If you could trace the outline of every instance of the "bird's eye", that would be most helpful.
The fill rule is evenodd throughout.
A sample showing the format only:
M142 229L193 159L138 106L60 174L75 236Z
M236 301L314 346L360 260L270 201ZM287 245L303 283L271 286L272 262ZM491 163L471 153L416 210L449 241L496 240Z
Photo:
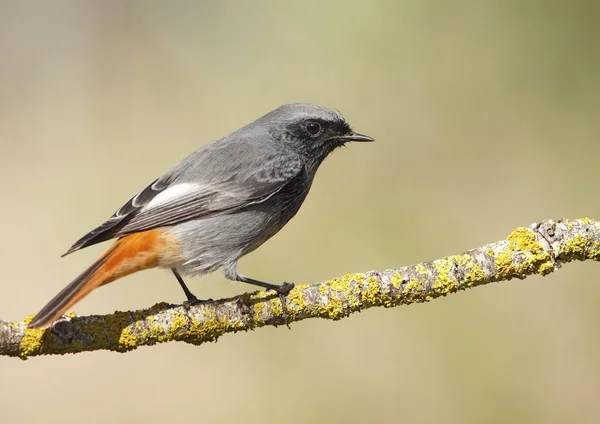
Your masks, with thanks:
M310 136L316 136L321 133L321 125L316 122L308 122L306 126L306 130Z

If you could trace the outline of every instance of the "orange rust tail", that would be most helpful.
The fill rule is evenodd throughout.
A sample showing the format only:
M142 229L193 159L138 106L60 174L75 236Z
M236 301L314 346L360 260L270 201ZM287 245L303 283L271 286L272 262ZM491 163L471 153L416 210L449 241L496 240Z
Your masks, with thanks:
M116 241L107 252L59 293L45 306L41 310L28 325L28 328L40 328L50 324L60 317L71 307L82 299L97 287L104 285L135 272L157 266L166 244L161 242L161 229L155 229L126 236Z

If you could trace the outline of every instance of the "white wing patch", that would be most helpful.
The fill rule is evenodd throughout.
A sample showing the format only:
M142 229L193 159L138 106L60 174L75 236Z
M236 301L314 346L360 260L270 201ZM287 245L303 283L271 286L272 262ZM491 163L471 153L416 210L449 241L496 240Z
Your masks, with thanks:
M169 187L155 196L141 211L144 211L165 203L184 196L192 192L197 191L198 185L191 183L181 183Z

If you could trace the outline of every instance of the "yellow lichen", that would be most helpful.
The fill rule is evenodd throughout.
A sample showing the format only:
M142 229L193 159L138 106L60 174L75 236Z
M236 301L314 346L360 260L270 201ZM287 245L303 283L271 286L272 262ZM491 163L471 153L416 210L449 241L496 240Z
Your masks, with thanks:
M172 317L171 321L171 325L169 328L169 333L173 334L174 333L186 327L188 323L186 316L179 312L173 312L171 316Z
M549 262L545 262L540 265L538 269L539 274L544 275L546 275L554 271L554 267L553 263Z
M600 260L600 243L598 242L594 242L590 248L588 252L588 257L594 260Z
M41 353L43 344L44 337L47 330L46 328L42 329L25 329L24 334L19 346L20 358L25 359L29 356ZM26 318L26 323L30 322L33 317L32 315L28 322Z
M585 253L588 243L587 239L580 235L576 235L568 240L567 241L563 250L564 253L575 257L585 257Z
M401 274L402 273L396 272L398 273L395 273L390 282L392 286L396 289L400 289L404 280L404 279Z
M530 228L521 227L514 230L507 238L508 242L514 243L514 246L519 249L525 251L532 251L542 249L541 245L535 240L535 234Z
M129 350L133 349L138 346L138 339L137 335L132 332L131 328L125 327L121 332L118 343L120 347L124 350Z
M432 290L435 296L444 296L450 293L473 286L477 283L483 282L485 275L483 268L476 261L471 255L464 254L462 255L455 255L444 258L440 260L434 261L433 266L436 272L435 278L435 282L432 286ZM455 269L460 271L462 275L460 282L453 273ZM425 299L430 301L430 298Z
M326 281L319 286L319 293L327 298L327 302L326 306L319 306L315 312L319 315L328 318L336 320L341 318L349 313L349 309L355 309L361 307L361 300L360 295L366 278L365 274L359 273L351 273L338 278Z
M600 258L600 243L592 241L581 235L577 235L567 240L562 250L562 253L569 257L580 259L594 259L596 260Z
M158 320L153 316L149 316L147 319L147 329L143 332L142 336L147 339L153 338L160 341L166 334L165 330Z
M199 328L200 333L199 336L192 339L186 337L186 341L197 344L206 341L214 341L221 335L225 332L225 325L217 317L214 311L206 311L202 324Z
M433 262L433 266L436 272L435 278L435 282L432 286L432 291L438 296L444 296L449 293L456 291L459 286L457 282L450 274L455 265L454 256L450 256Z
M344 276L330 281L328 283L332 289L337 291L344 292L349 290L351 282L361 283L365 278L364 274L348 274Z
M518 271L518 268L514 265L511 253L510 251L501 250L497 255L495 261L496 268L497 272L497 276L499 279L503 279L513 275Z
M292 308L288 308L293 317L295 317L297 313L297 310L304 311L306 307L306 302L303 296L303 291L308 289L309 285L299 285L289 293L287 297L290 302L293 306Z
M262 321L262 320L261 316L264 310L264 306L262 302L258 302L253 305L253 320L258 323Z
M404 290L401 295L400 299L400 303L408 304L413 303L422 302L426 300L423 296L424 289L423 282L417 279L411 279L407 284Z
M355 282L359 284L363 282L366 276L362 273L349 273L337 278L329 280L324 283L336 291L345 291L349 289L350 283Z
M495 261L498 273L498 278L502 279L516 277L523 278L527 273L535 272L544 275L553 270L553 263L550 254L544 250L542 245L536 241L536 236L534 231L528 228L516 228L507 238L509 242L506 248L497 253Z
M24 322L27 326L31 322L36 315L37 314L30 314L24 318Z
M469 287L473 286L475 282L482 282L485 278L485 273L482 267L471 257L471 262L465 266L468 271L466 275L465 274L465 279Z
M374 277L368 277L367 282L366 289L362 293L362 299L365 304L369 306L381 304L382 296L378 280Z
M281 301L279 297L274 298L267 301L267 307L270 313L275 316L283 318L283 309Z
M428 272L426 267L422 264L418 264L414 267L417 272L424 275L428 275Z
M358 296L365 281L366 276L361 273L356 273L354 274L348 274L340 278L331 281L330 285L332 289L339 293L340 297L347 300L348 304L351 308L358 308L361 304L361 298ZM344 306L341 303L339 306Z
M335 295L331 295L328 299L327 304L323 311L322 311L327 318L334 320L340 319L344 316L343 311L343 304L341 300Z

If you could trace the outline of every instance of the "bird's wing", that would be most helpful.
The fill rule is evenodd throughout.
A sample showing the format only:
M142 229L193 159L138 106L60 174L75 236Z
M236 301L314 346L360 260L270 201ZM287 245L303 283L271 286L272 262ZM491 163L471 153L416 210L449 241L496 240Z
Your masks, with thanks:
M193 219L203 218L234 211L249 205L262 202L276 193L304 170L304 163L299 157L287 155L257 146L230 144L225 146L209 145L195 152L166 174L156 180L132 198L124 205L107 221L77 241L63 256L91 245L117 237L158 227L172 225Z

